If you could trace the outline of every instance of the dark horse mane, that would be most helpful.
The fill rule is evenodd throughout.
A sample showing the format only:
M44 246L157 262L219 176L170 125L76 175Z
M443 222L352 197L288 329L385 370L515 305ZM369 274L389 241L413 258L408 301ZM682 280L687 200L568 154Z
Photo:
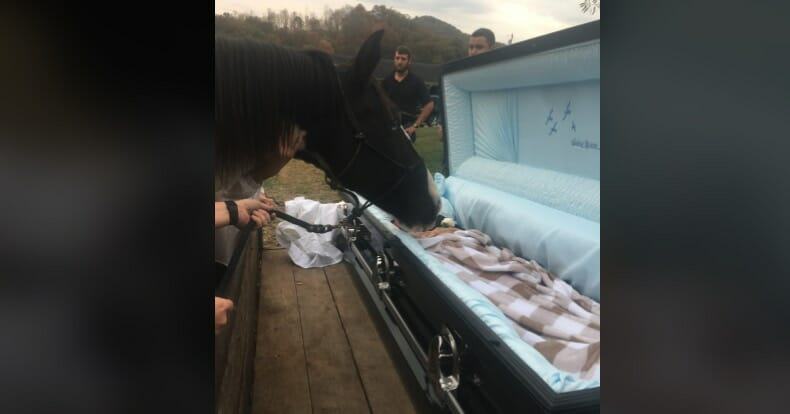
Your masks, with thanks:
M337 130L344 117L343 99L335 67L329 55L319 51L296 51L253 40L215 37L215 119L216 127L215 152L215 175L221 180L234 179L260 162L260 156L277 150L280 139L289 135L296 124L304 130L311 131L326 127L328 131Z

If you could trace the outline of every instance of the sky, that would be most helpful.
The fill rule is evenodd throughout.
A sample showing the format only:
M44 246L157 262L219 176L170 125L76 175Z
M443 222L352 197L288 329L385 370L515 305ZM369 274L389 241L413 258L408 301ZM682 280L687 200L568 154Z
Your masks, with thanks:
M234 12L263 16L268 8L278 11L284 8L302 14L306 12L313 13L320 18L326 5L335 10L347 4L353 6L360 3L368 10L379 3L411 16L431 15L455 26L465 33L470 33L480 27L487 27L493 31L498 42L506 43L512 33L514 42L520 41L598 19L600 15L599 11L594 15L583 13L579 7L580 0L398 0L392 1L304 0L215 0L215 13Z

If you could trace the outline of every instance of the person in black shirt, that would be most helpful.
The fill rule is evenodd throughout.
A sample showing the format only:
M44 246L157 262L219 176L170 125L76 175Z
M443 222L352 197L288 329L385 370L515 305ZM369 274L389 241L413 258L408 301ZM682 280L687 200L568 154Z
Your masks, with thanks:
M413 142L416 141L416 128L426 120L433 110L434 105L428 94L428 90L423 80L409 70L412 56L410 50L404 46L399 46L396 50L394 58L394 72L382 81L382 87L401 112L401 123Z

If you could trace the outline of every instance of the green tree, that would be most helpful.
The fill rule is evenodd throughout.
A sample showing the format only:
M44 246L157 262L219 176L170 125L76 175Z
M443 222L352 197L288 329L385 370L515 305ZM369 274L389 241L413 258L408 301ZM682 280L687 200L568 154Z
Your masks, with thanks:
M298 31L302 31L304 27L303 19L299 16L294 12L294 13L291 18L291 29L294 30Z
M279 13L279 17L278 21L279 23L279 27L286 30L286 32L289 27L290 19L290 15L287 9L282 9Z
M600 10L600 0L584 0L579 3L579 5L583 13L588 13L594 15L596 11Z
M321 24L320 20L314 17L310 17L307 21L307 29L312 32L317 32L322 29L321 28Z

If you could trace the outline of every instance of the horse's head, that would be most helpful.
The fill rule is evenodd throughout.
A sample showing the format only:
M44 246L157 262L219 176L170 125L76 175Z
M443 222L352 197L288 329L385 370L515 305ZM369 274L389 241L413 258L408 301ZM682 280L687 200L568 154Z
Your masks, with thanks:
M383 31L379 31L367 38L349 68L338 69L339 86L342 91L339 97L340 109L338 115L343 119L330 130L308 131L306 151L296 156L327 170L328 177L337 179L344 187L355 191L379 207L393 215L403 224L413 229L432 228L440 207L440 200L432 178L424 163L398 122L397 110L381 89L372 74L380 59L380 47Z
M440 200L432 180L423 162L402 130L394 124L396 110L371 76L380 59L380 44L383 31L373 34L363 45L350 67L337 71L329 56L321 52L298 52L250 39L215 37L215 174L218 186L230 185L245 175L259 181L275 174L293 155L283 144L299 129L307 132L305 148L295 156L322 168L331 177L347 188L355 191L398 218L401 223L413 228L431 227L439 209Z

